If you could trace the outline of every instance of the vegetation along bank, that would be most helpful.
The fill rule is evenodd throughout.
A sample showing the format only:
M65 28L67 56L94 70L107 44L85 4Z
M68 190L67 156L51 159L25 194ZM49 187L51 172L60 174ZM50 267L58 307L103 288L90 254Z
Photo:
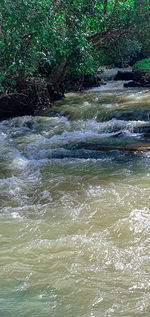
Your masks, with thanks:
M51 107L53 101L62 98L66 90L71 89L76 90L98 85L97 72L100 66L107 65L123 67L135 64L134 69L134 79L131 85L134 85L135 82L141 85L148 85L149 81L149 70L150 42L149 36L150 32L149 0L124 1L114 0L103 0L105 1L93 0L88 1L82 0L75 0L71 1L63 0L58 1L30 0L6 0L1 0L0 7L0 109L0 119L28 114L34 114L44 107ZM143 62L135 63L142 58Z

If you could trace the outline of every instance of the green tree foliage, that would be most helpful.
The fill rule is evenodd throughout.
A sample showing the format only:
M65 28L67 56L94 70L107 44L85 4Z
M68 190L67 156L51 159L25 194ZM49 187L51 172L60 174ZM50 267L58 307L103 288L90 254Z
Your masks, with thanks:
M150 35L149 37L150 31L150 0L136 0L135 3L135 26L136 30L135 32L139 41L140 42L142 43L142 47L145 52L147 51L148 55L150 55Z
M92 55L89 49L90 45L87 40L86 27L86 9L89 5L84 5L82 1L76 0L72 1L64 0L66 1L28 0L1 0L0 5L0 50L1 58L0 62L1 80L3 77L8 80L12 78L12 73L14 77L18 76L22 79L27 76L37 71L39 63L48 66L53 70L57 64L61 61L62 56L66 55L68 63L68 72L84 72L87 67L90 73L94 64Z
M127 0L123 1L115 0L19 0L0 0L0 69L1 91L9 87L15 90L16 79L23 80L26 76L30 76L38 74L39 66L43 68L43 76L45 76L47 81L51 80L50 73L54 73L64 57L64 55L67 61L67 74L73 74L94 73L101 63L115 63L118 58L123 65L130 61L130 57L140 50L142 45L149 47L149 38L147 35L149 31L149 0Z
M148 72L150 72L150 58L146 58L146 59L141 60L135 63L134 68L136 70L140 70Z

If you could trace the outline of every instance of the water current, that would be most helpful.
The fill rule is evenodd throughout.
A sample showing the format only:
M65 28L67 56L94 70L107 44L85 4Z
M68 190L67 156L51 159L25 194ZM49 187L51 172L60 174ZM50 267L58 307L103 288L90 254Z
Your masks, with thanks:
M145 89L124 89L122 82L111 82L106 85L84 92L76 93L68 93L63 101L57 102L53 108L37 117L28 116L15 118L0 122L0 261L1 265L0 276L0 317L89 317L150 316L150 155L149 151L139 150L139 145L149 147L150 143L150 91Z

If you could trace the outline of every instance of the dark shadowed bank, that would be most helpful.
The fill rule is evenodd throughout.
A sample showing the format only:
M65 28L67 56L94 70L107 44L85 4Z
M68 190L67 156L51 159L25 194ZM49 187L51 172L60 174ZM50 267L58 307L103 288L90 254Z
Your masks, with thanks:
M60 99L64 97L64 80L66 72L66 60L64 57L61 62L55 70L54 72L49 74L49 80L45 80L43 75L44 71L40 68L38 76L26 77L19 77L15 78L14 83L15 81L15 86L12 92L5 91L5 93L1 93L0 98L0 119L5 119L11 117L21 116L26 115L32 115L36 114L41 110L52 106L53 101Z
M28 115L37 115L42 110L52 107L54 101L64 98L65 91L79 91L93 87L101 85L100 75L91 75L86 74L81 76L73 74L70 76L66 76L66 61L64 58L63 60L57 69L54 73L49 75L50 79L49 83L46 82L42 76L34 77L29 77L21 81L16 80L16 86L15 92L11 93L6 92L0 94L0 119L2 120L8 118L19 116ZM133 71L118 71L115 80L123 80L127 82L123 85L126 87L150 87L150 59L148 58L136 63L133 67Z
M30 77L21 82L17 81L15 92L10 93L6 91L5 93L0 93L0 120L19 116L30 115L38 115L42 110L50 108L53 106L54 101L59 100L65 97L65 91L79 91L101 85L100 75L88 75L86 74L81 76L73 75L69 77L64 78L65 70L65 65L61 68L52 76L51 75L52 80L48 83L41 77ZM124 80L127 82L123 85L126 87L150 87L150 72L142 69L133 69L133 71L118 71L115 80Z
M48 83L41 77L30 77L21 82L17 82L15 92L10 93L6 92L0 94L0 120L1 120L18 116L31 115L37 115L42 110L52 107L54 101L59 100L65 97L64 95L65 91L79 91L100 85L100 78L95 75L85 75L79 76L75 75L70 77L68 77L64 82L65 66L52 76L53 80Z
M127 83L125 83L124 87L150 87L150 58L145 58L135 63L133 67L132 78L131 78L132 80Z

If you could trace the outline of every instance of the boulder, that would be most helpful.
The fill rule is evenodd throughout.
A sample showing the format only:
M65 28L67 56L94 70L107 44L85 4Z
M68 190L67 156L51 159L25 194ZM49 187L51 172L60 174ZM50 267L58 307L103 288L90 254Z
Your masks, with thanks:
M132 81L134 80L124 83L124 87L141 87L141 83L136 81Z
M139 86L144 87L150 87L150 58L146 58L137 62L133 65L133 82L127 84L125 87L135 87Z
M150 87L150 72L148 72L140 70L134 70L133 73L133 80L126 83L124 83L124 87Z
M145 137L149 137L150 135L150 125L146 125L144 126L134 127L134 128L133 132L136 133L140 133L141 135L141 132L144 136Z
M114 79L117 80L125 80L125 81L129 80L133 80L133 72L131 71L118 71L117 74Z
M135 69L133 72L133 80L136 82L138 82L142 85L140 86L146 87L150 87L150 72L148 72L143 70L139 70Z

